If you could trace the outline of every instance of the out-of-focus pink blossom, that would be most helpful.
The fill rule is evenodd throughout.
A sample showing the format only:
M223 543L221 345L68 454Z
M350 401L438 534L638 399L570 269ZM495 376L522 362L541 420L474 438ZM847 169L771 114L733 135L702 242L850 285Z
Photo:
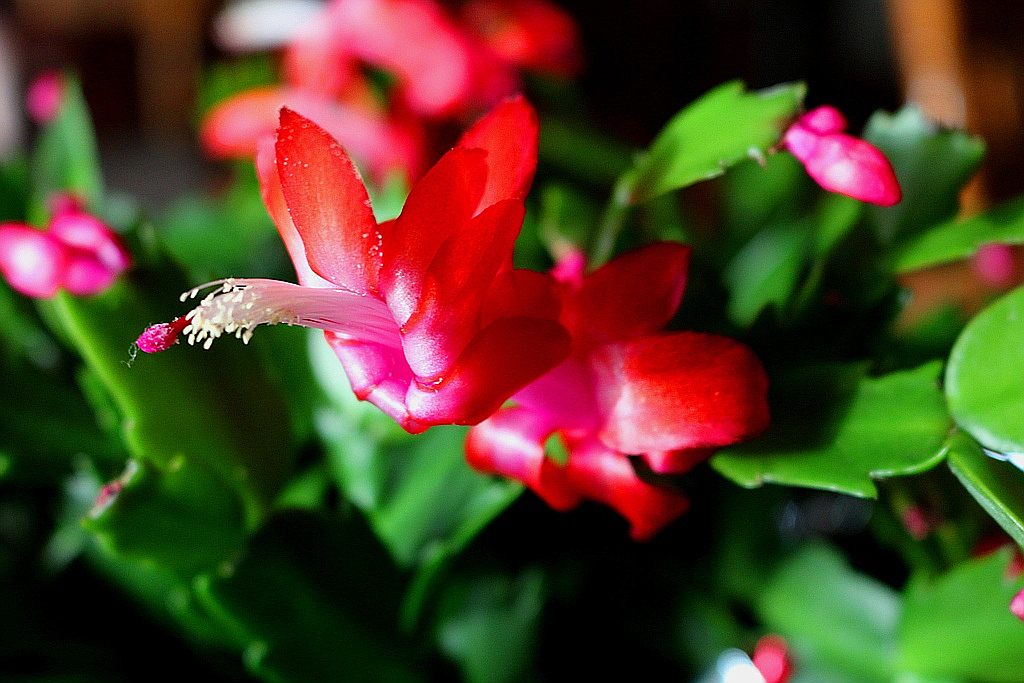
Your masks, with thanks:
M48 70L35 77L30 83L26 96L26 108L32 120L39 125L44 125L52 121L57 115L63 101L65 85L63 75L55 70Z
M862 201L883 206L890 206L899 202L903 195L891 164L882 152L868 142L844 133L846 122L840 112L832 107L823 106L806 113L790 126L783 138L784 146L803 163L809 175L826 190L849 196Z
M747 346L722 336L692 332L660 332L679 306L686 280L689 248L676 243L658 243L619 257L585 277L576 258L578 273L568 266L556 268L563 283L561 322L573 335L573 354L563 363L514 395L514 403L470 430L466 445L467 459L475 469L521 480L555 509L568 510L589 498L614 508L629 521L634 539L647 540L688 508L688 500L676 490L640 479L629 456L638 456L656 474L680 474L710 456L717 448L756 436L768 426L767 378L762 365ZM545 445L552 436L561 440L569 459L562 465L545 454Z
M426 152L424 126L445 119L466 120L520 90L519 69L534 69L568 76L578 70L580 49L575 26L568 15L540 0L483 3L467 9L462 22L432 0L330 0L316 18L304 25L284 48L282 86L242 92L214 108L204 121L202 138L209 152L217 157L250 155L261 137L271 137L276 127L276 110L283 104L318 123L335 136L376 182L401 169L411 182L424 171ZM388 87L369 86L367 70L385 74Z
M130 265L130 258L116 233L95 217L81 209L76 202L64 199L55 203L58 208L46 228L42 231L24 223L7 223L0 225L0 271L13 289L33 298L50 298L62 288L74 295L87 296L104 292Z
M767 683L786 683L792 674L792 661L787 642L780 636L773 634L769 634L762 637L756 644L752 658L753 663Z
M1011 287L1018 280L1019 264L1019 259L1013 248L1008 245L996 243L990 243L981 246L972 258L971 263L975 271L984 283L992 287L1003 289Z
M169 349L179 332L207 345L225 332L247 340L256 325L286 322L324 330L358 397L374 403L411 433L439 424L475 424L495 412L509 396L562 361L569 352L570 337L557 321L556 281L546 274L512 268L512 250L525 213L523 203L535 170L539 127L534 110L523 98L506 100L464 134L460 142L415 184L398 219L378 224L374 218L365 186L343 149L323 129L297 113L283 109L275 145L258 153L257 165L265 201L293 261L301 284L255 279L229 279L210 284L217 288L184 318L147 329L137 343L144 352Z
M516 67L565 78L575 76L580 70L582 63L581 44L577 26L573 18L559 8L542 0L470 0L461 7L461 22L481 39L490 50Z

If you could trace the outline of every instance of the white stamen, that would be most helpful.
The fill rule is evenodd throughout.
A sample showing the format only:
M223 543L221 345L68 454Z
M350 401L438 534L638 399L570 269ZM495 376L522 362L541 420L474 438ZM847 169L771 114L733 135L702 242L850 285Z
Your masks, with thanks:
M269 279L241 279L227 278L202 285L182 294L181 301L197 297L200 291L214 287L186 317L188 323L182 331L191 345L200 342L208 349L221 334L233 334L247 344L256 326L266 324L298 325L337 332L364 341L378 342L399 348L401 343L398 327L385 303L378 298L341 289L308 287Z

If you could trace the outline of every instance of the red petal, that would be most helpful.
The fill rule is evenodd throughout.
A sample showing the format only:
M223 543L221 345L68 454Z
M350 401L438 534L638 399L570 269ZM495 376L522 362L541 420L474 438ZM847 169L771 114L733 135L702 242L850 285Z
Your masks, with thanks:
M449 368L480 328L480 309L500 268L510 259L515 240L523 220L524 208L518 200L507 200L494 205L468 222L465 230L458 231L440 246L427 271L418 308L403 326L403 344L414 372L421 378L440 376Z
M635 454L656 451L719 447L757 436L768 426L767 377L760 362L747 346L726 337L690 332L679 332L610 344L596 350L590 359L597 381L598 400L606 420L600 438L607 446L623 452Z
M673 316L681 301L686 282L690 248L678 243L660 242L622 255L585 277L582 287L569 297L562 320L572 332L580 353L610 341L627 340L661 330Z
M587 498L603 503L613 508L630 522L630 536L637 541L649 540L666 525L684 513L689 507L688 501L681 493L647 483L639 479L627 457L604 446L593 439L570 446L570 456L567 473L573 487Z
M281 122L276 145L276 161L282 189L291 217L304 245L308 262L313 271L335 284L360 293L375 292L381 261L381 242L366 190L358 173L346 154L334 139L315 123L288 109L281 109Z
M539 412L514 407L499 411L470 430L465 443L467 461L474 468L484 473L497 474L517 480L528 486L553 508L560 511L572 509L581 502L581 496L572 489L566 477L566 471L545 455L544 445L548 437L556 430Z
M426 272L441 245L454 234L460 233L471 217L483 190L487 171L481 151L456 148L446 154L412 189L401 214L392 227L384 245L384 256L380 279L380 287L399 324L403 325L415 311L419 304Z
M539 125L535 110L521 95L507 100L496 107L462 136L459 146L470 148L481 148L486 150L488 171L486 189L478 204L477 212L501 200L510 198L525 199L532 181L537 162L537 148L539 136Z
M490 416L515 392L559 364L568 354L570 340L564 329L554 322L529 318L501 318L482 330L467 346L447 375L430 385L411 385L406 402L410 413L416 420L430 424L476 424Z
M653 472L667 475L682 474L688 471L698 464L705 461L714 454L717 449L713 448L695 448L691 449L667 451L657 451L645 452L640 455Z
M241 92L220 102L209 111L202 121L200 136L204 149L211 155L218 158L251 157L255 154L257 141L263 136L272 135L278 125L280 108L284 102L284 91L275 87L262 87Z

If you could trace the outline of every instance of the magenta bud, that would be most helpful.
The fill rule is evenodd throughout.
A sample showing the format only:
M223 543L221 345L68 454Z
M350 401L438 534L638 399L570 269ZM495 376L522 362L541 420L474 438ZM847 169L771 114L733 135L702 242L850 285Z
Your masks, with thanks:
M146 329L135 342L137 347L145 353L154 353L167 350L175 344L180 333L188 324L187 316L181 316L171 322L156 324Z

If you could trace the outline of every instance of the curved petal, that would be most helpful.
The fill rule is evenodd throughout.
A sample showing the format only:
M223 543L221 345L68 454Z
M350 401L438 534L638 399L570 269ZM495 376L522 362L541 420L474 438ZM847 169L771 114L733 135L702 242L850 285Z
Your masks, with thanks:
M439 247L425 274L422 293L416 311L403 326L403 342L410 364L417 375L424 378L442 375L456 360L470 340L480 330L480 309L499 270L510 257L526 209L518 200L506 200L494 205L466 223L466 229L458 231Z
M54 216L48 227L48 231L66 245L89 255L103 267L112 272L114 278L129 267L131 262L129 254L116 233L96 217L83 212L66 211Z
M462 6L461 15L465 22L471 26L492 50L504 59L521 67L568 78L579 72L582 60L579 33L575 22L569 14L544 0L472 0Z
M596 377L598 401L606 422L599 435L602 442L615 450L634 454L658 451L719 447L757 436L768 426L767 376L759 360L747 346L726 337L692 332L680 332L609 344L596 350L590 360Z
M447 374L428 385L417 382L409 387L406 403L414 419L427 424L475 424L489 417L513 394L563 361L568 354L570 343L568 335L560 325L551 321L528 318L502 318L491 324L474 337Z
M282 190L291 217L304 245L308 263L315 273L337 285L359 293L373 293L377 291L377 279L381 264L381 237L374 218L366 189L356 169L337 141L313 122L291 110L282 109L276 145L276 162Z
M372 403L412 434L424 432L430 425L419 422L412 418L405 404L405 398L414 376L399 351L391 346L352 339L328 331L324 336L339 359L350 381L353 391L359 399Z
M521 408L513 407L499 411L470 430L465 441L466 458L471 467L482 472L512 478L525 484L555 510L566 511L578 505L583 498L568 484L565 470L545 455L544 445L548 437L555 432L554 426L539 413Z
M660 242L623 254L584 278L582 288L569 296L562 319L576 340L578 353L584 353L591 348L613 341L627 340L661 330L673 316L681 301L687 278L690 248L675 242Z
M380 275L380 288L400 325L404 325L419 305L426 272L442 244L455 234L463 232L483 191L487 171L483 151L455 148L447 153L412 189L401 214L394 222L384 244L383 264Z
M537 149L539 137L539 123L533 107L521 96L516 96L501 103L464 133L458 146L469 148L480 148L486 150L488 171L486 188L477 205L476 214L500 200L510 198L525 199L531 185L537 162Z
M651 470L657 474L672 475L685 473L695 466L711 457L717 449L713 448L694 448L685 450L663 451L653 451L640 454Z
M606 447L593 438L571 445L567 474L571 485L586 498L600 502L613 508L629 521L631 538L638 541L649 540L666 525L686 512L689 506L688 500L680 492L647 483L638 478L628 458L622 454Z

